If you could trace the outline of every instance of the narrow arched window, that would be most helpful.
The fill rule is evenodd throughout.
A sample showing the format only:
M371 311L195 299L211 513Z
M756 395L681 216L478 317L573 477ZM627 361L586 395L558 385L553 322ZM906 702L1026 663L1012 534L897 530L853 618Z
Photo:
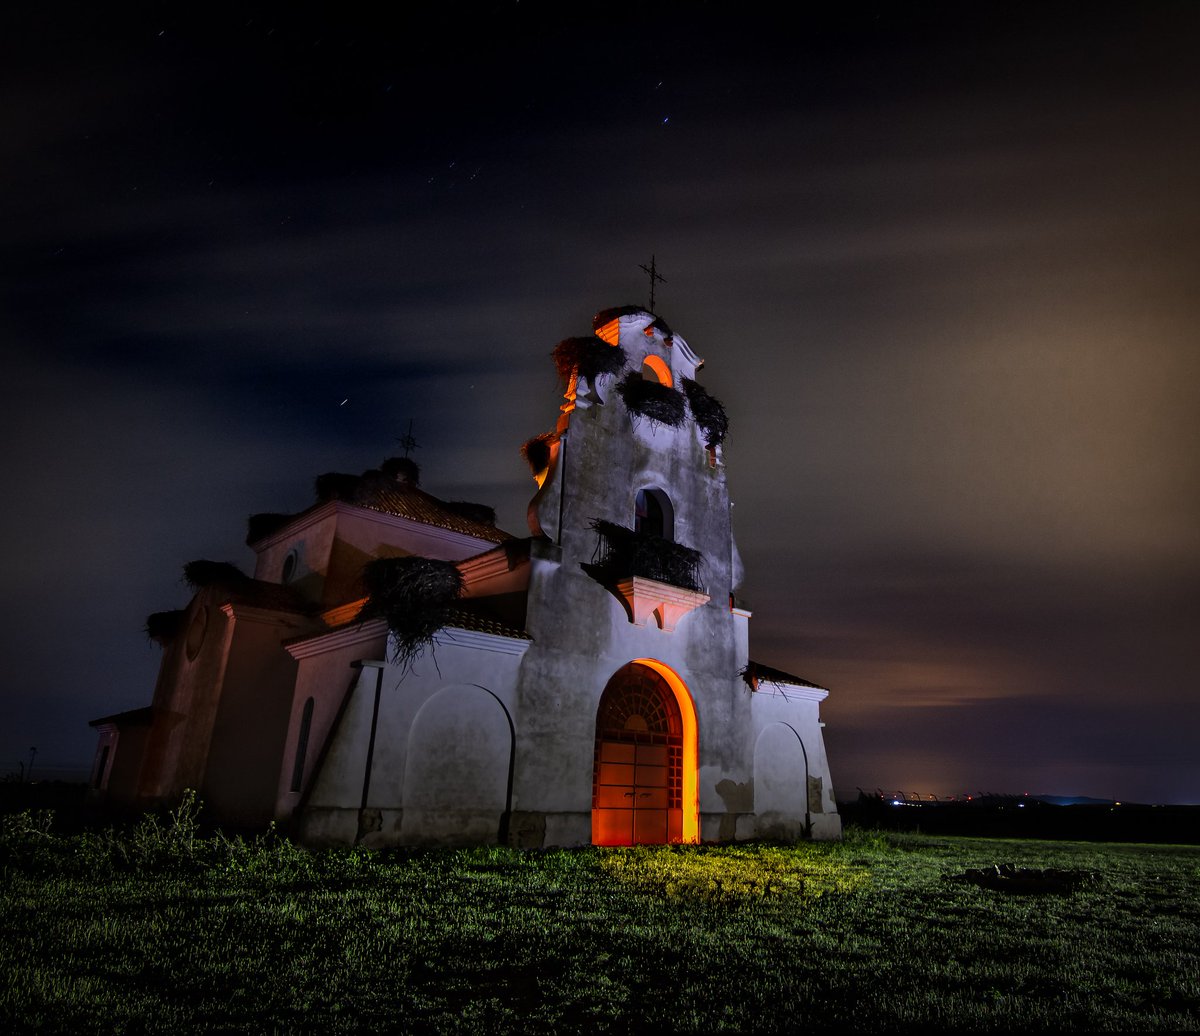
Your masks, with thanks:
M314 705L314 697L309 697L306 701L304 706L297 743L290 791L294 793L300 792L302 787L308 742Z
M639 489L635 499L635 512L634 527L636 532L669 540L674 540L673 529L674 517L671 502L664 492L657 488Z

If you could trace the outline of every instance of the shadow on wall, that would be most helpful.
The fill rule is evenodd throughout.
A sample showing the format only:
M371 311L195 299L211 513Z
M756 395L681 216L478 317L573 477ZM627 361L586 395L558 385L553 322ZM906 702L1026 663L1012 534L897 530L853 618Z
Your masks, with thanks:
M725 813L722 817L717 838L722 842L735 840L738 816L752 814L754 810L754 789L753 782L738 783L726 778L716 784L715 789L725 805Z

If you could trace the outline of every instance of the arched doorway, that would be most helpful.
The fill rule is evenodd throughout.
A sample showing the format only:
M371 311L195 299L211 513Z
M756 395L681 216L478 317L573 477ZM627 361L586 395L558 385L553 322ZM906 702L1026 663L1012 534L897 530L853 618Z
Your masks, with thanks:
M601 698L597 713L593 780L592 841L599 845L653 844L697 839L695 720L690 698L680 679L666 667L648 660L626 664L610 679Z

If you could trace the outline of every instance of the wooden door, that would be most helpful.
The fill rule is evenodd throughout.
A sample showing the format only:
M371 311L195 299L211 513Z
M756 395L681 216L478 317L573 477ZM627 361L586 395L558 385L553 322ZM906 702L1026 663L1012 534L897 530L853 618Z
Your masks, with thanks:
M602 698L597 723L593 804L593 843L604 845L658 844L682 839L681 779L682 743L678 705L662 678L645 666L627 666L614 677Z

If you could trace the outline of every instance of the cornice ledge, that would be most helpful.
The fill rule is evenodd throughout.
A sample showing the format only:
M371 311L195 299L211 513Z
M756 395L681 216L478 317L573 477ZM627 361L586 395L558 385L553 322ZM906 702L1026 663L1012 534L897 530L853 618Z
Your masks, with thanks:
M533 643L528 640L464 629L450 625L439 630L434 636L433 640L435 647L453 646L517 656L523 655Z
M317 634L283 646L296 659L306 658L357 645L363 643L376 642L388 634L386 620L376 619L323 634Z
M781 697L786 701L821 702L828 698L830 692L824 688L800 686L801 685L779 683L760 677L755 693L768 693L776 697Z
M313 620L293 612L285 612L253 606L238 602L227 602L219 606L221 610L231 620L253 622L285 628L291 628L302 631L304 627L313 625Z

